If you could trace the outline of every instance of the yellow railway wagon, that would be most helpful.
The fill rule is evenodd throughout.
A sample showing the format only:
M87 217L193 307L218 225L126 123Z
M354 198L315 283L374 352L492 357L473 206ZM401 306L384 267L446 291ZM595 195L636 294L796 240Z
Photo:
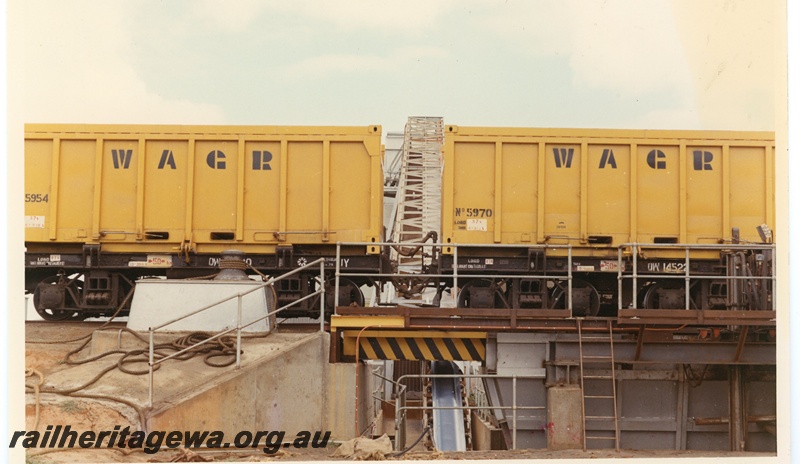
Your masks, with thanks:
M703 268L701 259L719 260L720 252L695 245L760 242L765 229L774 227L774 133L763 132L612 130L461 127L450 125L445 131L442 207L442 241L459 245L459 269L502 273L525 270L544 265L544 257L565 257L570 253L566 247L542 250L544 245L571 245L573 271L578 273L577 287L601 287L597 295L590 293L592 313L599 309L594 300L616 300L618 246L635 242L652 248L638 248L641 266L657 272L684 272L687 244L693 271L711 273L711 268ZM473 307L484 291L484 306L525 304L509 293L507 281L502 292L485 290L473 291ZM550 260L549 270L566 270L564 260ZM468 245L518 245L522 248L476 248ZM444 249L445 266L452 268L452 247ZM529 296L534 308L544 303L541 297ZM531 246L527 256L515 264L514 257L526 253L525 246ZM613 274L613 278L590 275L590 272ZM491 293L504 293L503 298L492 301ZM649 303L664 306L663 287L661 304L650 298ZM469 306L469 290L462 302ZM477 285L490 286L486 279Z
M247 253L247 263L263 271L292 268L321 256L334 257L336 241L378 241L382 240L383 182L380 126L347 127L92 125L27 124L25 128L25 238L27 250L28 288L36 296L57 282L56 271L120 275L129 282L141 275L162 273L172 277L206 273L216 265L221 251L235 249ZM105 313L116 305L118 297L94 298L105 303L89 308L79 296L73 298L67 288L58 308L40 308L52 317L76 317L71 307ZM362 247L345 251L354 268L377 270L378 247ZM99 293L87 290L88 277L72 284L75 294ZM51 307L57 294L47 301Z

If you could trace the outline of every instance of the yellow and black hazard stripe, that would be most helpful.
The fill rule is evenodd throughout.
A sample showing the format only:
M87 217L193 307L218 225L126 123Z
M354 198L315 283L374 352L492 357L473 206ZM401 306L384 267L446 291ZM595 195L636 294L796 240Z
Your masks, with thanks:
M419 360L484 361L486 352L486 334L473 332L467 333L435 332L428 331L423 333L405 332L389 332L371 331L358 336L348 330L345 334L345 354L355 355L347 351L354 351L355 341L352 337L358 338L359 359L408 360Z

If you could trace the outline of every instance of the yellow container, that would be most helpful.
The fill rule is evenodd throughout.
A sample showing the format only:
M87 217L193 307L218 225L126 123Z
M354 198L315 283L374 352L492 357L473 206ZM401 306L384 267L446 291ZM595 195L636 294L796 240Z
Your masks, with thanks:
M594 256L615 255L617 245L630 242L649 243L709 244L732 240L731 228L739 228L742 241L761 242L756 227L765 223L774 229L774 133L768 132L679 131L495 128L446 126L443 181L442 238L445 243L470 244L571 244Z
M104 252L174 252L177 248L213 253L234 247L252 253L272 253L277 245L333 244L337 241L380 241L382 237L383 177L381 162L381 127L177 126L133 125L50 125L28 124L25 129L26 244L29 252L46 249L49 243L99 244ZM378 247L369 247L368 252L377 253Z

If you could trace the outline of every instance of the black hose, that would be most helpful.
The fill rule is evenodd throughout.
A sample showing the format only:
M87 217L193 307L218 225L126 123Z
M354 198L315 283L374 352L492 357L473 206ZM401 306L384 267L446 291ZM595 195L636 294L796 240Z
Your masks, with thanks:
M385 457L398 457L403 455L415 447L421 440L430 430L430 426L426 426L421 434L411 445L400 451L392 453L385 455Z
M400 255L408 257L412 257L425 245L423 244L432 238L435 243L438 238L438 234L434 230L427 233L418 246L410 249L410 251L404 249L397 245L392 245L392 248L400 254Z
M149 341L131 329L107 327L117 316L133 294L132 288L110 319L87 335L75 339L50 342L40 341L31 341L27 343L64 343L85 340L80 346L68 352L63 360L64 364L73 365L84 364L117 354L123 355L114 363L105 367L90 380L79 386L66 389L59 389L52 386L41 386L40 392L66 396L113 401L127 405L137 412L142 428L147 427L144 411L137 405L121 398L97 394L78 393L94 384L104 376L115 369L130 375L143 375L149 373L149 368L137 370L124 366L133 363L149 363L149 349L113 350L79 360L75 360L71 358L85 349L91 341L92 333L96 331L111 330L125 331L144 343L149 345ZM187 360L197 355L205 355L203 360L205 364L211 367L225 367L234 363L236 358L236 343L234 335L225 335L207 344L195 348L174 358L176 360ZM201 332L194 332L171 341L154 345L154 359L160 359L166 357L169 351L178 352L198 342L210 338L212 334ZM261 338L268 334L245 334L242 338ZM228 358L223 361L210 361L218 357ZM161 364L154 366L155 371Z

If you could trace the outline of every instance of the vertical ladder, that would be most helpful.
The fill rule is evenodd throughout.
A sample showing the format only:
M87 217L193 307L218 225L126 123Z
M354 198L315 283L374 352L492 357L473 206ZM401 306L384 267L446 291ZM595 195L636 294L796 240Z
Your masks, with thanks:
M613 441L615 450L619 452L619 433L617 407L614 351L612 321L607 321L608 335L584 335L582 328L582 319L578 318L577 323L579 346L579 358L582 401L582 409L584 425L584 438L583 449L587 450L587 441ZM587 432L587 421L614 421L614 436L589 436ZM584 381L588 379L607 381L611 384L611 395L587 395ZM593 353L588 355L584 354L583 342L608 342L608 354ZM593 409L602 408L610 402L612 407L613 415L587 415L587 403ZM584 370L584 364L592 364L597 370L607 366L611 374L605 375L585 375Z

